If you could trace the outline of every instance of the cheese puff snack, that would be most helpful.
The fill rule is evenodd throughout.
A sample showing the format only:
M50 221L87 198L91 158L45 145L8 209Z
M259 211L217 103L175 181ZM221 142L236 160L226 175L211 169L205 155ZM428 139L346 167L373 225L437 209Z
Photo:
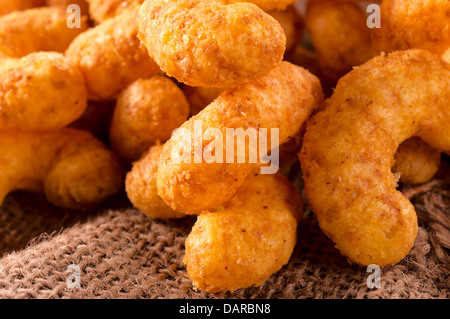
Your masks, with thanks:
M328 79L334 83L351 70L355 66L362 64L375 56L375 52L372 46L370 35L370 30L366 24L366 16L364 12L357 4L345 1L325 0L313 1L309 4L305 20L306 26L310 33L311 41L315 49L319 63L323 73Z
M299 43L303 35L304 27L303 21L299 13L293 5L286 7L286 10L280 11L269 11L268 13L279 22L282 27L286 37L286 50L285 55L290 55L294 51L296 47Z
M450 1L446 0L384 0L381 5L381 28L377 29L373 29L372 38L375 48L380 52L389 52L397 50L404 50L412 48L425 49L440 55L444 53L450 46Z
M411 136L418 136L432 147L442 151L450 151L450 65L442 63L438 57L424 50L397 51L387 56L379 56L356 68L339 81L333 95L325 104L325 109L314 116L308 123L300 156L307 197L323 231L335 244L338 249L352 262L363 265L377 264L381 266L395 264L405 257L413 245L417 232L417 218L413 205L396 189L397 179L391 171L394 161L394 155L399 145Z
M392 170L395 173L399 173L401 182L409 184L421 184L427 182L432 179L439 169L441 156L439 151L434 149L417 137L414 137L407 140L400 145L395 155L395 164Z
M79 35L72 43L66 52L67 58L80 68L84 76L87 86L89 99L96 100L108 100L116 98L120 91L139 78L145 78L161 73L161 70L149 56L145 47L137 37L138 31L135 11L130 11L113 18L109 19L97 26Z
M233 197L221 207L221 210L200 215L186 241L186 253L183 261L187 267L188 277L192 280L195 287L207 292L220 292L231 291L252 286L259 286L288 262L297 241L297 223L303 208L300 193L295 190L290 181L279 173L274 175L260 175L257 169L249 175Z
M123 13L124 12L131 9L135 9L142 4L144 0L87 0L89 3L89 12L91 17L96 23L100 23L110 18L112 18Z
M224 156L227 152L227 147L236 152L237 143L222 143L214 150L219 154L221 149L223 157L207 163L205 157L212 143L219 141L215 135L207 136L208 131L217 130L225 137L230 129L259 129L263 128L268 130L277 129L279 133L278 139L273 140L268 136L267 147L272 150L289 140L300 132L302 125L319 106L323 99L323 93L318 79L307 71L287 62L281 62L278 67L262 78L224 92L201 112L183 124L165 144L161 158L157 181L158 193L174 210L189 214L196 214L214 209L232 197L238 188L253 169L263 164L260 158L251 163L249 157L256 154L257 150L252 150L249 141L244 141L246 150L244 162L240 163L234 158L230 160ZM179 153L184 153L181 159ZM191 146L183 150L186 145Z
M83 77L79 70L67 61L62 54L51 52L38 52L19 59L5 58L0 60L0 129L15 129L41 131L62 128L79 118L87 107L87 95Z
M278 22L255 5L248 3L229 4L227 0L210 1L204 0L146 0L139 10L139 36L145 44L150 55L166 74L190 86L199 87L233 87L255 79L261 77L272 69L282 60L286 45L286 38L282 28Z
M80 18L81 28L69 28L67 25L67 16L66 9L62 7L43 7L22 11L14 12L4 16L0 17L0 52L11 57L22 57L34 52L43 51L49 51L64 52L72 41L76 37L87 29L87 17Z
M123 183L123 172L114 154L90 134L86 132L67 128L41 133L5 130L0 132L0 144L3 150L0 156L0 202L2 202L7 194L15 190L28 190L36 192L44 192L49 201L54 205L72 209L78 209L87 208L100 203L110 196L120 191Z
M175 83L166 77L160 76L156 76L148 79L139 79L126 88L118 97L116 106L112 120L110 131L110 140L112 148L119 154L121 158L128 162L137 161L141 155L158 142L166 142L171 136L172 132L186 121L189 115L189 105L182 91L177 87Z
M0 0L0 16L3 15L16 11L19 11L29 9L34 7L41 6L45 4L45 0Z
M151 147L149 151L144 154L140 160L134 163L131 171L126 175L126 189L128 197L133 205L151 219L163 219L182 218L186 216L173 210L158 196L156 183L158 166L162 149L162 145L156 145Z

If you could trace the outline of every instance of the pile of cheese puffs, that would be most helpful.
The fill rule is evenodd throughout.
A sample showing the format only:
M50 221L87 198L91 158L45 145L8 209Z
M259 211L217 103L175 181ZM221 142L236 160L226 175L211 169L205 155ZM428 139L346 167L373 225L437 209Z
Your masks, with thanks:
M351 264L384 266L399 263L411 250L417 234L417 217L413 205L398 189L399 183L420 184L431 180L440 167L441 153L450 153L450 0L385 0L381 1L325 0L0 0L0 201L15 190L42 192L53 205L75 210L95 207L124 189L132 205L151 219L171 219L194 215L198 217L186 241L184 263L194 287L207 292L222 292L260 285L288 262L297 242L297 228L304 208L302 190L323 231ZM239 144L224 143L218 139L231 129L246 132L278 132L266 134L266 155L279 156L276 172L267 173L268 164L261 149L254 149L250 135L240 141L245 150L243 158L225 158L229 151L239 151ZM304 188L298 190L283 171L283 165L300 164Z

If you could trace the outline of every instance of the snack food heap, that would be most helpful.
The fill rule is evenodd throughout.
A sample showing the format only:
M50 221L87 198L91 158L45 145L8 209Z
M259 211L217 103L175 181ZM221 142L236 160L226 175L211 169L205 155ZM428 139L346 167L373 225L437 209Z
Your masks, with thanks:
M439 169L442 153L450 153L450 0L389 0L369 2L380 6L380 26L368 27L367 1L345 0L304 0L305 10L300 11L293 0L76 0L0 1L0 143L4 150L0 156L0 200L19 188L44 193L51 204L75 210L93 207L124 190L133 206L151 219L168 219L195 216L196 221L186 240L184 262L194 288L213 293L260 285L288 262L297 242L297 225L301 221L305 200L309 203L324 233L351 264L384 266L398 263L410 252L417 234L418 223L413 204L398 190L398 183L419 184L430 181ZM265 149L253 147L251 135L224 143L229 130L258 133L256 140L261 144L266 129ZM296 184L283 174L285 167L300 166L304 183ZM102 125L95 115L110 109L111 120ZM271 170L267 158L277 158L275 171ZM79 26L70 28L68 20L78 18ZM235 156L242 148L244 156Z

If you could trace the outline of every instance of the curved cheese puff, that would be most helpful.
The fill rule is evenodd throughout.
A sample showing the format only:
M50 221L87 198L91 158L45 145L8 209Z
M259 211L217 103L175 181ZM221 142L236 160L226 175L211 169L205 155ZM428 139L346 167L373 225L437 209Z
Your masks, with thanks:
M188 277L192 280L195 287L208 292L223 292L260 285L288 262L297 241L297 222L300 218L303 206L300 193L294 189L290 181L280 174L272 175L258 175L259 171L255 169L246 179L231 199L223 205L222 210L200 215L186 241L186 254L183 260L187 267Z
M424 50L398 51L387 56L379 56L356 68L339 81L333 95L325 104L325 109L312 118L308 123L300 156L304 177L306 194L323 230L335 243L337 248L353 262L364 265L375 264L382 266L396 263L406 256L413 244L417 233L417 218L413 205L396 188L397 180L390 170L394 163L394 155L399 145L412 136L418 136L431 146L442 151L450 151L450 68L448 64L442 63L438 57Z
M203 0L146 0L139 10L139 25L140 37L145 44L150 55L166 74L190 86L209 87L233 87L255 79L264 75L272 69L282 60L286 45L286 38L282 28L278 22L255 5L248 3L229 4L226 0L211 1Z
M256 145L250 144L249 139L242 143L246 149L245 154L241 153L241 163L235 158L240 152L236 150L237 144L230 140L228 147L226 141L227 130L241 129L241 133L253 128L256 133L260 129L267 129L268 136L267 149L273 149L286 142L299 133L303 124L322 102L323 93L318 79L305 70L287 62L283 62L264 77L236 88L225 91L212 103L199 113L181 126L164 146L159 169L157 185L159 195L175 210L183 213L196 214L215 208L231 198L249 173L256 167L262 165L261 158L265 152L260 152L258 160ZM279 140L271 140L270 135L272 129L279 129ZM216 159L211 159L207 156L214 144L219 144L215 147ZM227 147L234 151L233 156L227 156ZM217 129L222 136L223 143L216 137ZM259 141L264 140L263 134L259 133Z
M42 131L62 128L79 118L87 107L87 96L85 84L82 75L78 69L67 61L62 54L49 52L31 53L25 57L18 59L5 58L0 60L0 129L14 129Z
M72 209L86 208L100 203L110 196L120 191L123 184L123 172L115 155L89 133L72 129L64 128L63 129L42 133L15 131L0 131L0 146L3 150L0 156L0 204L7 194L15 190L28 190L38 192L44 192L51 203L55 205Z
M87 17L80 17L81 28L69 28L67 24L68 14L65 7L43 7L22 11L14 12L4 16L0 17L0 52L11 57L22 57L34 52L47 51L64 52L70 44L78 35L87 30Z

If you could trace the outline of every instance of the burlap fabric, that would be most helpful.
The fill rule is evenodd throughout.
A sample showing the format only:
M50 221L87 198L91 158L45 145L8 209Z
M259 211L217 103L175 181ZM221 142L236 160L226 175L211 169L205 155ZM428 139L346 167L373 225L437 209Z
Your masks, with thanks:
M450 298L450 262L448 252L450 245L450 176L447 163L437 177L429 183L415 188L403 187L403 191L415 204L420 222L420 227L416 243L407 257L399 264L381 269L381 288L368 288L366 281L369 275L364 267L349 264L322 233L312 213L306 207L302 222L299 227L298 244L289 263L261 286L244 289L231 293L210 294L193 290L182 261L184 250L184 241L194 222L195 218L166 222L150 220L134 209L130 208L126 199L118 197L94 212L70 212L49 206L42 197L25 193L17 193L9 196L1 209L0 244L0 298ZM67 280L72 273L69 265L77 265L79 269L80 288L70 287Z

